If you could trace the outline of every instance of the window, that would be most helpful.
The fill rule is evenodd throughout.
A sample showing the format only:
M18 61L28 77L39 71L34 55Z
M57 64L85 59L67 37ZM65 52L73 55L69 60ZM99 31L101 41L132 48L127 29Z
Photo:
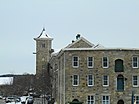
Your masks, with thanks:
M88 68L93 68L93 60L94 62L93 57L87 57L87 64Z
M72 65L74 68L78 68L79 66L79 57L75 56L72 58Z
M109 64L108 59L108 57L103 57L102 60L102 64L103 68L108 68L108 62Z
M106 75L104 75L103 78L103 86L109 86L109 77Z
M73 75L72 85L74 86L78 86L79 84L79 76L77 75Z
M133 87L138 87L138 76L133 76L132 79L132 83Z
M139 104L139 96L134 96L134 102L137 102L134 104Z
M138 68L138 57L134 57L136 56L132 57L132 67L134 68Z
M115 60L115 72L124 72L123 60L119 59Z
M110 104L110 97L108 96L103 96L102 99L102 104Z
M45 48L45 43L43 43L42 46L42 48Z
M94 80L93 75L88 75L88 81L87 79L88 83L88 86L93 86L94 84Z
M87 99L87 104L95 104L95 99L93 95L89 95Z

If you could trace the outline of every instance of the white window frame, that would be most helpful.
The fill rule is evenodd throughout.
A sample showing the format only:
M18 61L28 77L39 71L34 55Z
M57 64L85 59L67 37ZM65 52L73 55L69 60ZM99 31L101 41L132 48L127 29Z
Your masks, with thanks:
M90 56L88 56L87 59L87 67L89 68L93 68L94 66L94 57ZM92 66L89 66L89 63L92 63ZM89 60L89 58L92 58L92 61Z
M139 95L135 95L134 98L134 103L136 100L136 103L134 104L139 104ZM137 97L138 97L138 98L137 99Z
M90 73L87 77L87 85L89 86L94 86L94 76L91 74ZM89 84L90 80L92 81L92 83L91 85ZM90 78L89 80L89 76L92 76L92 80Z
M72 85L75 86L79 86L79 75L74 75L72 77ZM77 76L77 84L73 83L75 82L75 80L74 76Z
M135 87L139 87L139 77L137 75L133 75L132 78L132 86ZM134 81L134 77L137 77L137 80L135 80ZM134 82L136 81L137 85L134 85Z
M138 57L137 56L133 56L132 59L132 68L138 68L138 62ZM137 61L135 62L134 61L134 58L137 58ZM136 63L137 65L137 66L134 66L134 63Z
M103 75L102 78L103 83L102 82L103 86L107 87L108 85L109 87L109 76L107 75ZM104 77L107 76L107 79L105 80ZM107 85L103 84L106 83L104 81L106 81Z
M87 104L95 104L95 96L94 95L89 95L87 96ZM92 99L92 98L94 98ZM90 98L89 97L90 97ZM89 99L88 98L89 98ZM93 103L92 103L93 102Z
M102 67L104 68L108 68L109 66L109 58L105 56L103 57L102 58ZM104 66L105 60L104 62L104 58L107 58L107 63L106 61L107 65L108 66Z
M79 66L79 57L78 56L73 56L72 59L72 67L74 68L78 68ZM74 60L75 57L77 58L77 61ZM76 61L77 65L76 67L74 63L75 63Z
M102 97L102 104L106 104L110 104L110 96L107 95L103 95ZM107 96L108 98L107 100L106 98ZM105 97L105 98L104 100L103 97ZM107 102L108 102L109 103L107 103Z

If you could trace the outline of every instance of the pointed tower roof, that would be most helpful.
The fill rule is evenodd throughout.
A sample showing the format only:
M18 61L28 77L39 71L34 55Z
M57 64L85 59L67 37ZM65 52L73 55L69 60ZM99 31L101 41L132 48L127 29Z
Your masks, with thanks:
M46 33L45 28L43 28L41 33L40 34L37 38L33 38L36 39L44 39L42 40L47 39L53 40L53 38L52 38Z
M43 29L39 36L37 37L40 38L49 38L45 30L45 28L43 28Z

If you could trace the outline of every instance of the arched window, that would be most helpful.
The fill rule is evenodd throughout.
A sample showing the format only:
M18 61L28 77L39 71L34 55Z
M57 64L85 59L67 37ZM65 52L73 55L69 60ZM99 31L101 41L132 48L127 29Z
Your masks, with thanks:
M73 101L68 103L72 104L83 104L83 102L81 102L77 99L73 99Z
M117 78L117 91L124 91L124 76L122 75L118 75Z
M119 59L115 60L115 72L124 72L123 60Z

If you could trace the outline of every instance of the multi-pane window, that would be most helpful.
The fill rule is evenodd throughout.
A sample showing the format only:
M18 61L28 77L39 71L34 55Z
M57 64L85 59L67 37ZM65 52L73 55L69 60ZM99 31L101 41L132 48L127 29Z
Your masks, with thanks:
M78 86L79 84L79 75L73 75L72 84L74 86Z
M94 64L93 66L94 63L93 61L94 61L93 57L87 57L87 64L88 68L93 68Z
M109 86L109 76L105 75L103 77L103 86Z
M72 66L75 68L79 67L79 57L75 56L73 57L72 58Z
M88 95L87 102L87 104L95 104L95 99L93 95Z
M102 96L102 104L110 104L110 97L108 96Z
M135 104L139 104L139 96L134 96L134 102Z
M94 84L94 80L93 75L88 75L88 81L87 79L88 83L88 86L93 86Z
M134 76L133 75L132 80L133 87L138 87L138 76Z
M134 56L133 58L132 56L132 67L134 68L138 68L138 57Z
M108 57L103 57L102 60L102 67L104 68L108 68L109 66L109 62Z

